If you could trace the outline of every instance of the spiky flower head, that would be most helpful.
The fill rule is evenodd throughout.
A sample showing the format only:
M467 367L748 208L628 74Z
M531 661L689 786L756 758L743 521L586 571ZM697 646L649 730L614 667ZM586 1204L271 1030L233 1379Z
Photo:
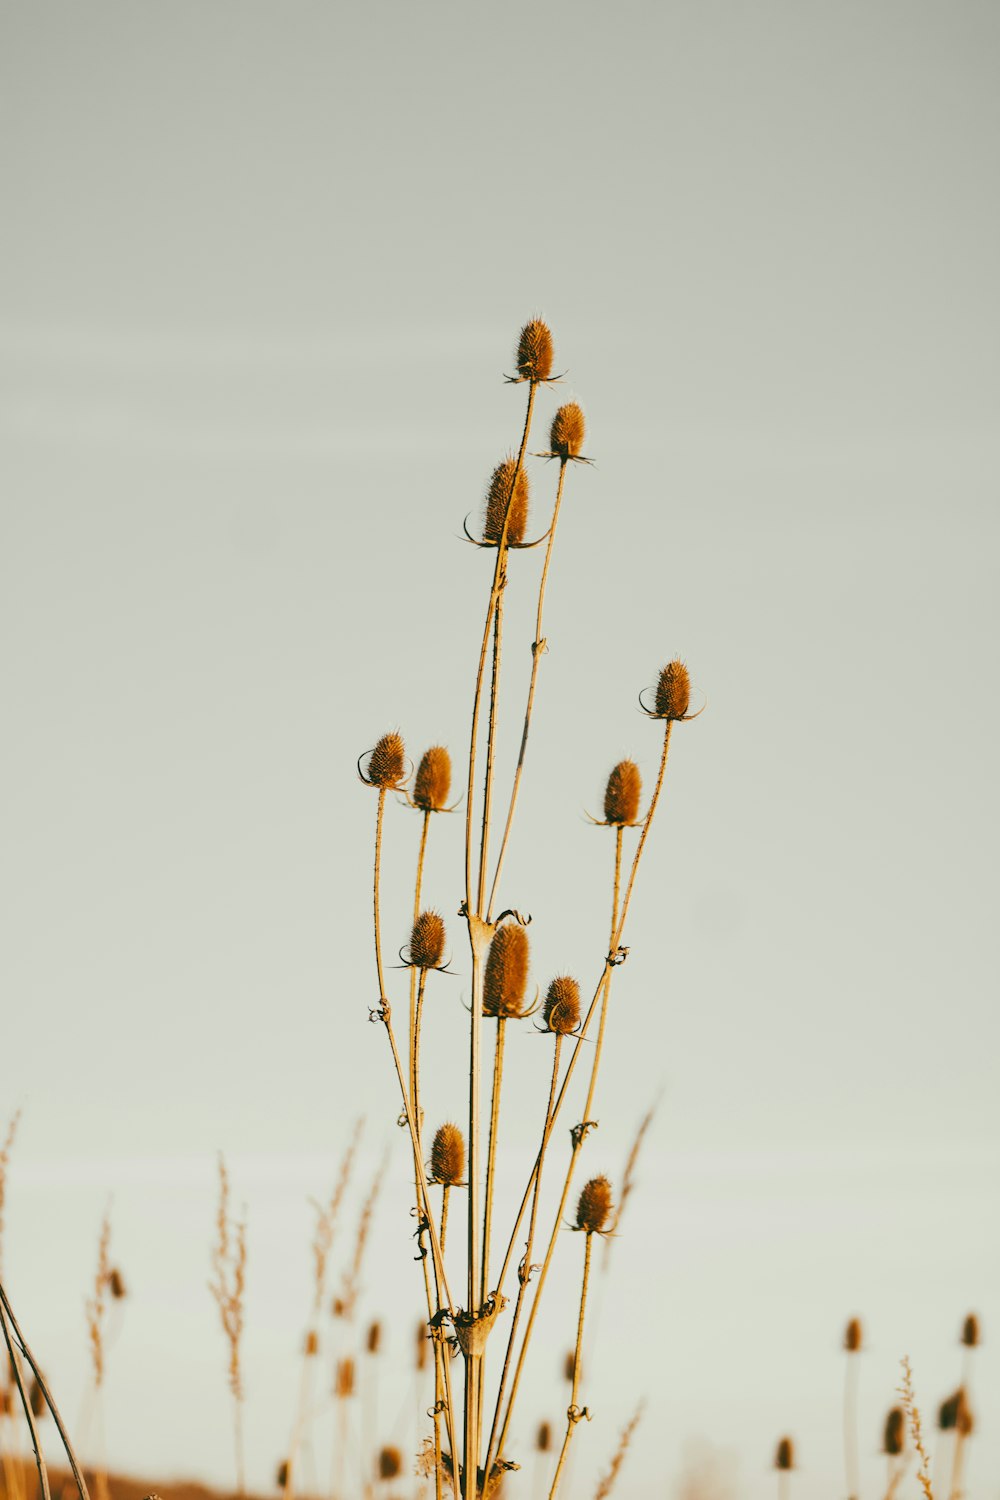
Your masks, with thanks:
M536 1451L543 1453L548 1452L551 1446L551 1427L549 1422L544 1421L539 1424L536 1436Z
M544 1001L543 1016L546 1028L551 1032L562 1035L576 1031L580 1021L580 994L578 981L569 976L559 976L551 981Z
M775 1452L774 1465L775 1470L784 1471L794 1469L794 1443L790 1437L784 1436L779 1441Z
M656 691L654 717L670 720L681 720L687 715L690 702L690 680L686 665L679 661L672 661L663 668L659 676Z
M903 1451L905 1436L905 1414L902 1407L894 1406L888 1413L885 1421L883 1442L884 1452L890 1456L899 1456Z
M576 1360L575 1351L571 1349L567 1351L564 1357L563 1368L563 1377L568 1382L573 1382L576 1365Z
M483 543L499 546L509 502L510 512L507 534L507 544L515 546L523 541L527 525L529 494L529 484L527 474L514 457L508 456L494 468L487 491L483 531Z
M863 1335L862 1325L859 1317L852 1317L846 1325L844 1335L844 1348L849 1352L858 1352L862 1349Z
M441 963L445 947L446 935L445 925L441 916L433 910L426 910L419 914L413 926L409 946L409 960L411 965L420 969L437 968Z
M981 1334L979 1320L976 1314L970 1313L964 1320L961 1336L961 1344L970 1348L978 1346L981 1341Z
M425 751L421 758L415 777L412 799L418 808L426 812L442 811L446 805L450 790L452 769L449 751L441 746L434 746Z
M639 769L633 761L627 759L618 763L609 774L604 797L604 808L605 820L609 825L628 826L637 820L642 786Z
M381 737L370 754L367 769L367 779L372 786L381 789L389 789L395 787L403 780L405 769L405 749L402 737L397 731L390 731Z
M464 1169L465 1148L462 1133L458 1126L449 1122L439 1127L433 1139L430 1158L431 1178L434 1182L448 1186L454 1186L461 1182Z
M612 1210L612 1191L610 1182L603 1175L591 1179L584 1185L578 1201L576 1219L576 1228L589 1234L602 1232Z
M547 380L550 376L553 362L553 345L551 331L541 319L532 319L524 325L520 333L516 355L516 364L520 378L534 383Z
M386 1446L380 1450L378 1462L378 1470L380 1479L395 1479L402 1471L402 1456L400 1450L393 1446Z
M511 923L497 929L491 943L485 969L483 985L483 1014L498 1018L512 1018L522 1014L528 978L529 960L529 941L525 930L519 923Z
M550 434L550 446L552 453L564 460L577 457L581 454L586 434L585 418L581 407L576 402L569 402L558 408L551 425Z

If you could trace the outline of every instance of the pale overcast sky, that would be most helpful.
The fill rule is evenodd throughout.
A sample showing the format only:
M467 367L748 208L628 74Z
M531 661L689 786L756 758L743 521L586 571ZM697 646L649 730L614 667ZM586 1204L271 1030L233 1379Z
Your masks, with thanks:
M638 1397L648 1406L618 1493L645 1500L671 1495L706 1443L745 1500L774 1494L773 1444L787 1430L801 1453L792 1500L842 1494L840 1336L851 1313L865 1318L861 1444L866 1496L882 1493L881 1424L907 1352L927 1421L958 1380L961 1318L981 1314L968 1485L974 1500L1000 1495L1000 1246L996 882L997 812L1000 9L990 3L441 4L31 2L1 5L3 520L0 647L4 1037L0 1055L0 1117L23 1107L6 1204L5 1273L13 1301L90 1456L83 1305L110 1194L114 1251L133 1290L108 1357L106 1443L112 1464L159 1479L185 1474L232 1482L224 1346L206 1287L217 1149L224 1148L250 1221L247 1369L250 1482L266 1488L288 1441L309 1292L310 1197L328 1194L354 1117L366 1114L365 1149L333 1260L340 1274L369 1175L391 1150L366 1273L365 1311L389 1322L380 1434L413 1447L412 1328L420 1306L398 1106L383 1034L371 1026L370 869L374 808L354 761L389 726L401 726L413 756L438 739L462 756L489 562L459 538L495 463L520 434L523 391L502 384L524 318L546 316L565 383L540 395L539 440L558 398L585 404L595 467L572 472L550 588L537 720L503 902L532 912L535 980L599 967L608 888L609 835L587 825L613 761L632 754L652 779L659 740L635 700L670 655L687 659L705 714L676 732L661 819L640 879L587 1162L617 1179L640 1116L661 1095L634 1196L594 1302L587 1425L577 1433L571 1492L587 1497ZM427 1073L441 1116L460 1113L468 963L458 921L461 818L433 831L426 890L450 921L455 978L438 982ZM580 1245L569 1234L525 1403L516 1494L533 1499L532 1422L565 1411L561 1356L572 1338ZM527 1027L513 1039L502 1182L513 1193L540 1119L548 1046ZM418 820L394 808L386 826L386 943L403 943ZM508 701L524 691L537 552L512 564ZM532 461L539 517L555 473Z

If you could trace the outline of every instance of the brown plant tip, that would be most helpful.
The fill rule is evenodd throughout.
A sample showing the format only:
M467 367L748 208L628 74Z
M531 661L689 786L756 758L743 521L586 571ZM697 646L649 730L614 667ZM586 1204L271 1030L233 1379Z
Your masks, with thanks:
M563 1373L564 1380L568 1383L573 1382L576 1362L574 1350L568 1350L564 1358Z
M446 936L445 925L441 915L431 909L420 913L413 926L409 946L409 961L412 966L422 970L440 967L444 951Z
M367 1333L366 1344L367 1352L372 1355L378 1355L381 1344L382 1329L381 1324L377 1319L370 1324Z
M275 1477L277 1487L283 1490L287 1488L289 1477L289 1465L286 1459L278 1464Z
M942 1403L939 1409L938 1426L943 1431L954 1430L964 1437L972 1433L974 1423L973 1416L966 1392L964 1387L960 1387Z
M317 1331L314 1329L309 1329L306 1335L304 1343L304 1354L308 1357L312 1357L318 1354L319 1348L319 1340Z
M843 1341L845 1350L851 1353L861 1351L863 1340L863 1333L861 1321L858 1317L853 1317L846 1324Z
M656 689L654 717L675 721L682 720L687 716L690 703L690 681L687 667L681 661L672 661L665 666L660 673Z
M526 930L516 922L497 928L491 944L485 968L483 987L483 1014L497 1018L515 1018L523 1013L529 966L529 942Z
M464 1170L465 1147L462 1133L458 1126L449 1122L440 1126L434 1137L431 1149L430 1163L432 1180L440 1185L455 1186L461 1182Z
M46 1415L48 1408L42 1389L37 1377L33 1377L29 1389L29 1405L33 1418L40 1419Z
M378 1473L380 1479L392 1479L398 1477L402 1469L402 1456L400 1450L393 1446L385 1446L380 1451L378 1461Z
M421 1371L426 1367L429 1357L429 1340L427 1324L422 1320L416 1325L415 1336L415 1361L417 1372Z
M884 1452L890 1456L899 1456L903 1452L905 1437L905 1414L902 1407L896 1405L888 1413L885 1422L883 1444Z
M642 787L641 776L637 765L633 761L626 759L615 765L608 777L604 799L604 812L606 824L618 826L626 826L637 822Z
M577 403L571 402L559 407L552 421L550 432L550 445L552 453L563 459L575 458L580 456L586 436L586 425L583 411Z
M122 1272L117 1267L113 1267L108 1274L108 1287L113 1300L123 1300L127 1294L126 1284Z
M550 983L543 1006L543 1020L548 1031L561 1035L576 1032L580 1022L580 993L578 981L569 976L559 976Z
M549 1422L544 1421L539 1424L536 1436L536 1449L538 1452L545 1453L549 1451L551 1446L551 1427Z
M549 379L553 362L553 345L551 331L541 319L532 319L524 325L520 334L516 354L516 365L520 378L535 383Z
M442 811L445 807L450 793L452 770L450 755L447 749L441 746L434 746L426 750L420 761L416 774L412 798L416 806L426 812Z
M348 1399L354 1394L355 1382L355 1366L352 1358L348 1357L340 1360L337 1365L335 1377L334 1392L336 1399Z
M509 503L510 513L507 534L507 545L518 546L523 540L527 526L529 493L528 477L523 467L519 468L515 458L509 456L497 465L492 474L487 492L482 541L488 545L499 546Z
M404 779L405 767L405 749L402 737L397 731L390 731L379 739L369 756L365 779L373 786L380 789L390 789L398 785Z
M795 1464L794 1444L792 1439L788 1436L780 1438L775 1451L774 1468L780 1471L794 1470Z
M582 1189L578 1202L576 1217L576 1228L589 1234L601 1233L611 1213L612 1207L612 1191L610 1182L602 1175L589 1180Z
M961 1336L961 1345L971 1348L976 1347L981 1343L981 1333L979 1320L976 1314L970 1313L964 1320Z

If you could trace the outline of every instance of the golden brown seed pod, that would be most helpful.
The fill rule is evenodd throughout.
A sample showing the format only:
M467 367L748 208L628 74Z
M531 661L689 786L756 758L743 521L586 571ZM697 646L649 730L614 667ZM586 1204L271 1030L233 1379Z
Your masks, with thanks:
M794 1447L793 1440L786 1436L779 1440L775 1453L774 1469L784 1471L794 1469Z
M529 483L524 467L518 468L516 459L507 456L493 471L487 492L483 534L483 543L499 546L509 500L510 514L507 535L507 544L516 546L523 541L527 525L529 494Z
M846 1325L844 1335L844 1348L849 1352L857 1352L861 1350L863 1338L862 1325L859 1318L853 1316Z
M278 1464L275 1477L277 1487L281 1489L287 1488L289 1476L289 1465L286 1459Z
M125 1298L127 1291L124 1278L119 1268L113 1267L108 1274L108 1286L112 1299L119 1300Z
M377 1319L370 1324L367 1332L366 1343L367 1352L372 1355L377 1355L380 1351L382 1330L381 1324Z
M526 930L516 922L497 929L491 943L485 969L483 985L483 1014L498 1018L513 1018L522 1014L528 978L529 960L529 944Z
M452 770L449 752L443 746L433 746L424 753L417 769L412 798L417 807L426 812L439 811L445 809L450 791Z
M903 1452L905 1433L905 1413L901 1407L896 1406L889 1411L885 1420L883 1447L886 1454L890 1456L898 1456Z
M956 1393L955 1398L956 1403L955 1424L956 1429L961 1436L968 1436L972 1433L974 1426L974 1418L967 1394L964 1387L960 1387Z
M449 1122L439 1127L433 1139L430 1161L432 1181L443 1185L452 1186L459 1184L463 1176L465 1151L462 1133L458 1126Z
M574 1377L576 1359L574 1350L568 1350L565 1356L563 1367L563 1373L564 1379L568 1382L572 1382Z
M613 768L608 778L604 800L605 821L610 825L625 826L637 822L642 787L640 771L632 760L623 760Z
M547 325L541 319L532 319L521 329L516 355L516 364L520 378L537 382L547 380L551 373L553 358L552 335Z
M577 403L571 402L559 407L553 419L550 431L550 446L552 453L563 459L578 457L582 451L586 433L586 425L583 411Z
M403 780L405 769L405 749L402 737L397 731L391 731L380 738L369 756L367 771L367 780L374 786L381 789L394 787Z
M441 964L447 935L442 917L432 909L420 913L413 926L409 946L409 963L419 969L437 968Z
M428 1326L423 1320L416 1325L415 1336L415 1360L417 1372L421 1371L426 1367L429 1356L429 1345Z
M400 1450L393 1446L387 1446L380 1450L378 1462L378 1472L381 1479L395 1479L402 1471L402 1456Z
M48 1409L47 1404L37 1377L33 1377L29 1389L29 1404L33 1417L40 1419L46 1415Z
M551 1426L547 1421L543 1421L539 1425L536 1436L536 1451L544 1453L548 1452L551 1446Z
M682 720L687 714L690 702L690 681L687 667L681 661L672 661L662 669L657 684L654 717L671 720Z
M582 1189L578 1202L576 1218L576 1228L589 1234L601 1232L610 1215L612 1207L612 1191L610 1182L602 1175L589 1180Z
M964 1320L961 1336L961 1344L970 1348L978 1346L981 1341L981 1336L979 1320L976 1314L970 1313Z
M564 1035L575 1031L580 1024L580 994L578 982L570 976L559 976L550 983L544 1003L543 1016L546 1028L553 1033Z
M340 1318L346 1316L348 1310L346 1300L336 1295L331 1302L331 1313L334 1318Z
M961 1392L957 1392L950 1397L945 1399L939 1407L938 1420L938 1425L941 1431L953 1430L957 1424L958 1411Z
M348 1357L337 1362L334 1393L338 1399L348 1399L354 1394L355 1384L355 1366L352 1358Z
M309 1329L305 1337L304 1344L304 1353L308 1358L318 1354L319 1346L318 1332L314 1329Z

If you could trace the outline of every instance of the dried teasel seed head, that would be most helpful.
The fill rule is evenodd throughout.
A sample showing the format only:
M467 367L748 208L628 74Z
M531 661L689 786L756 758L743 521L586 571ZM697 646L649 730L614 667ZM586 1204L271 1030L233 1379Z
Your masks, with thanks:
M378 1355L381 1345L382 1327L380 1321L376 1320L369 1325L367 1332L366 1341L367 1352L372 1355Z
M402 1471L402 1456L400 1450L393 1446L387 1446L380 1450L378 1461L378 1472L381 1479L395 1479Z
M957 1392L950 1397L945 1399L940 1405L938 1415L938 1426L940 1430L945 1431L955 1429L957 1421L960 1392Z
M409 946L409 959L412 966L421 969L437 968L441 964L446 940L445 924L441 916L432 909L421 912L413 926Z
M589 1180L582 1189L577 1205L576 1228L590 1234L602 1231L610 1215L612 1207L612 1191L610 1182L602 1175Z
M905 1414L902 1407L894 1406L888 1413L885 1422L883 1444L884 1452L890 1456L899 1456L903 1451L905 1436Z
M846 1323L843 1342L845 1350L849 1352L858 1352L862 1349L863 1335L862 1325L859 1318L853 1317Z
M969 1348L977 1347L981 1341L981 1334L978 1316L971 1312L964 1320L961 1336L961 1344Z
M516 365L521 378L534 382L545 381L550 377L553 361L553 347L551 331L541 319L532 319L524 325L520 334L516 354Z
M525 929L516 922L497 929L491 943L486 963L483 984L483 1014L498 1018L513 1018L522 1014L527 986L529 963L529 941Z
M33 1417L40 1419L44 1417L48 1410L47 1404L37 1377L33 1377L29 1389L29 1404Z
M538 1452L545 1453L549 1451L551 1446L551 1427L549 1422L543 1420L538 1427L536 1437L536 1449Z
M338 1361L335 1378L334 1394L339 1399L348 1399L354 1394L355 1384L355 1367L353 1358L347 1357Z
M553 419L550 431L550 446L552 453L564 459L577 457L581 453L586 433L586 425L583 411L577 403L571 402L559 407Z
M662 669L657 682L654 717L671 720L681 720L687 715L690 702L690 679L686 665L679 661L672 661Z
M499 545L509 502L510 512L507 534L507 544L516 546L523 541L527 525L529 494L529 481L523 466L519 469L516 458L509 456L496 466L491 477L486 497L486 505L483 529L483 543Z
M559 976L551 981L544 1001L543 1016L546 1028L553 1033L563 1035L576 1031L580 1021L580 994L578 981L569 976Z
M283 1489L287 1488L289 1476L289 1465L287 1460L279 1463L276 1470L275 1480L278 1488Z
M108 1286L111 1297L115 1300L123 1300L128 1293L123 1275L119 1268L113 1267L108 1274Z
M339 1296L335 1296L332 1301L331 1306L331 1313L334 1318L341 1318L346 1316L348 1309L347 1304L345 1299Z
M462 1133L458 1126L449 1122L440 1126L435 1135L432 1143L430 1160L432 1181L448 1186L454 1186L461 1181L464 1169L465 1148Z
M776 1448L774 1462L774 1469L782 1471L794 1469L794 1443L790 1437L785 1436L780 1439Z
M637 822L642 786L639 769L633 761L627 759L618 763L612 770L608 778L604 799L605 821L609 824L623 826Z
M315 1329L309 1329L305 1337L304 1344L304 1353L308 1358L317 1355L319 1350L319 1343L318 1334Z
M956 1403L955 1416L955 1427L960 1436L968 1436L972 1433L974 1426L974 1420L971 1406L964 1386L959 1388L954 1397Z
M417 807L426 812L440 811L445 808L450 793L452 769L449 752L443 746L432 746L423 754L416 773L412 798Z
M563 1369L563 1378L569 1383L573 1382L576 1362L575 1350L568 1350L564 1358Z
M426 1367L429 1357L429 1345L428 1326L423 1320L416 1325L415 1334L415 1361L417 1372L421 1371Z
M369 757L367 769L367 779L374 786L380 789L393 788L403 780L405 769L405 749L402 737L397 731L390 731L379 739Z

